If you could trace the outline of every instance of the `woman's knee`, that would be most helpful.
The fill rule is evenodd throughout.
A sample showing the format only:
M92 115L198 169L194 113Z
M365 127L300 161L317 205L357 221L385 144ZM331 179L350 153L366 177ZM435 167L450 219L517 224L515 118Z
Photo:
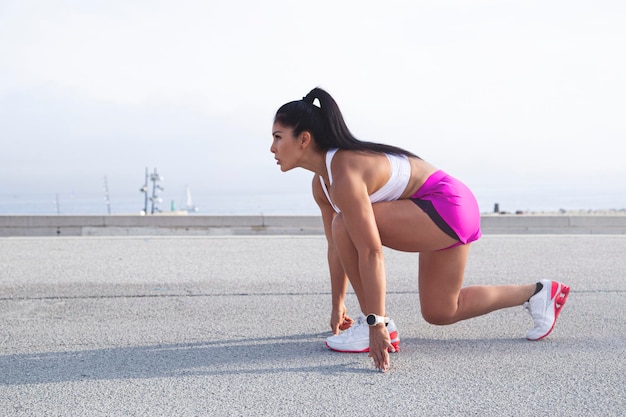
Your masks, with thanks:
M422 305L421 310L422 316L429 324L438 325L447 325L455 323L457 321L455 318L456 313L456 309L452 308L445 308L445 306L428 306Z

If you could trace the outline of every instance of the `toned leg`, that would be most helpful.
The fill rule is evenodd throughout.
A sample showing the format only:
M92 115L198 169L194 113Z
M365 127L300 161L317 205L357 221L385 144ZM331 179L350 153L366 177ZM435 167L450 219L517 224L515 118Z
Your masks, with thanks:
M469 252L470 245L462 245L446 249L457 241L447 235L431 220L429 216L412 202L407 200L394 202L374 204L374 211L383 244L397 250L409 252L419 252L419 291L422 314L427 321L434 324L451 324L458 321L485 314L499 309L521 305L531 297L536 285L476 286L462 288L465 268Z
M420 253L419 270L419 291L422 314L425 320L432 324L444 325L486 314L499 309L521 305L531 297L535 289L535 285L473 286L462 288L463 276L470 245L463 245L441 251Z

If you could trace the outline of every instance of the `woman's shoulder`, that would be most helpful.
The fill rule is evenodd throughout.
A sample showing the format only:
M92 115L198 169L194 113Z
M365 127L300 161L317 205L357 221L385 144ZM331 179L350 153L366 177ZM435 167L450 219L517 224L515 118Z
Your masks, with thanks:
M344 180L349 184L356 182L365 182L370 190L376 188L385 183L389 176L390 165L385 154L369 152L348 150L342 150L337 153L333 159L331 168L333 180L332 185L338 182L345 185Z
M333 163L335 160L341 163L352 165L365 165L377 162L380 160L387 158L386 154L358 150L338 149L333 158Z

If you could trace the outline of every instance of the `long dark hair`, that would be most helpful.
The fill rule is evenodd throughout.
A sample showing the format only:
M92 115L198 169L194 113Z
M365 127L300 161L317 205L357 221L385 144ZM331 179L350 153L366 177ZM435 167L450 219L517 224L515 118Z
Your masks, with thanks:
M384 153L417 157L412 153L401 148L389 145L358 140L349 130L334 99L324 90L320 88L313 88L302 100L294 101L285 104L278 109L274 121L293 129L293 135L297 136L306 130L311 133L315 141L322 150L333 148L379 153ZM319 107L314 104L316 98L319 102Z

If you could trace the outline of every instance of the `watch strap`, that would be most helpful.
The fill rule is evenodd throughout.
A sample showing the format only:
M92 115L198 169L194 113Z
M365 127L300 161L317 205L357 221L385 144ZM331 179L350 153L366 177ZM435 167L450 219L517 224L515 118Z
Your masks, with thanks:
M381 323L387 325L385 324L389 323L389 318L385 316L380 316L372 313L367 316L367 321L368 325L372 326L376 326Z

